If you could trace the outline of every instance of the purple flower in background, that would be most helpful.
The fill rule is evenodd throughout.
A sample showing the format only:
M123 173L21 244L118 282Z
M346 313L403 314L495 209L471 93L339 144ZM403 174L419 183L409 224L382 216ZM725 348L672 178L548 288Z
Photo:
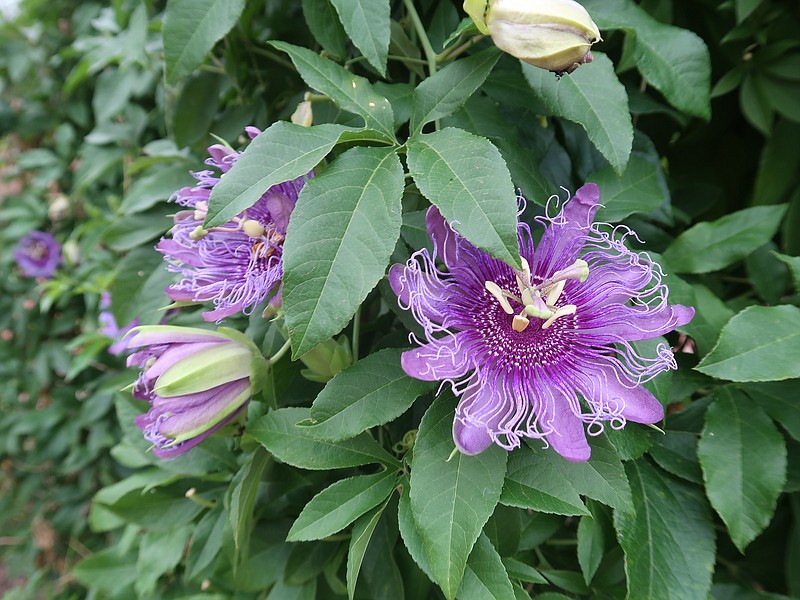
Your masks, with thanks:
M165 255L172 271L181 274L182 280L164 290L173 301L202 302L213 301L215 309L203 313L204 320L219 321L238 312L250 313L256 306L273 294L272 304L280 303L279 285L282 275L282 246L290 216L302 187L312 174L268 188L254 205L221 227L203 228L212 189L221 180L212 170L193 173L198 182L197 186L183 188L174 194L172 200L187 208L175 215L171 239L161 239L156 248ZM220 170L224 175L229 170L241 154L217 143L209 148L210 157L205 163ZM249 126L246 130L252 140L260 131Z
M20 239L14 250L14 258L25 277L33 277L52 278L58 265L62 262L61 246L49 232L32 231Z
M546 229L535 250L530 228L522 222L517 226L524 269L517 271L473 246L452 229L434 206L427 212L427 226L435 251L420 250L404 265L393 265L388 277L402 307L410 310L425 332L426 341L413 340L420 346L402 354L402 365L407 374L418 379L449 381L459 401L452 432L458 449L467 454L478 454L495 443L509 450L519 446L521 437L543 439L565 458L572 461L587 461L590 455L584 426L592 436L602 432L607 421L616 430L629 421L654 424L663 418L663 405L640 385L676 364L670 348L660 344L655 358L643 358L630 343L657 337L691 321L695 309L680 305L669 305L660 267L645 254L631 252L623 243L631 231L621 226L609 231L592 221L600 203L597 185L585 184L555 217L536 218ZM445 264L446 272L437 267L437 257Z
M127 359L128 366L137 365L143 370L133 387L133 398L149 401L151 407L148 412L136 418L136 424L143 432L145 438L153 444L153 451L158 457L167 458L185 453L238 416L251 398L260 389L266 363L260 353L243 335L231 330L217 332L194 328L155 325L136 328L127 343L128 348L140 348Z
M98 319L100 326L99 331L104 335L114 340L107 349L110 354L115 355L122 354L127 348L128 342L126 338L133 328L139 325L139 319L137 318L123 328L119 328L113 314L109 309L111 305L111 298L109 292L103 292L101 297L100 308L102 309L99 314Z

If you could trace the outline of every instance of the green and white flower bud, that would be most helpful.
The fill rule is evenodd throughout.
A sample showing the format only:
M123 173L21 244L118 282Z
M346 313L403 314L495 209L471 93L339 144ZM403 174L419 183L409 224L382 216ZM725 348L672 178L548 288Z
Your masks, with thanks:
M560 74L573 72L577 67L592 60L591 49L592 44L601 40L599 29L583 6L572 0L491 0L486 15L486 24L493 40L500 49L532 65Z

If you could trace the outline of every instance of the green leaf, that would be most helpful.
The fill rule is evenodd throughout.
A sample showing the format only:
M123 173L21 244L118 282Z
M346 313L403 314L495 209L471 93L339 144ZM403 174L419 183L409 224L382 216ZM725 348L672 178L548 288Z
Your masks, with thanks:
M510 578L530 583L547 584L547 579L531 566L517 559L507 557L502 559L503 564Z
M466 600L515 600L514 592L508 575L497 551L485 534L481 533L469 556L463 578L456 598Z
M452 429L454 414L451 396L438 398L423 417L415 443L411 474L410 495L411 506L434 578L448 599L453 600L460 585L469 555L485 524L491 515L499 499L505 472L506 452L495 444L479 455L469 456L457 452L450 458L453 448Z
M617 452L606 437L599 436L591 439L592 452L589 461L575 463L564 460L559 457L559 465L567 479L579 494L584 495L617 509L626 510L632 506L630 486L622 463ZM635 430L636 424L627 426L626 431Z
M584 0L582 3L602 30L621 29L633 34L633 60L646 81L660 91L673 106L686 113L706 119L710 119L710 80L711 72L709 52L703 40L693 32L659 22L631 0Z
M762 383L753 383L743 386L744 391L773 419L779 423L794 439L800 441L800 380L795 379L787 381Z
M330 0L302 0L303 15L308 26L317 41L331 54L338 59L344 59L346 55L346 48L347 38L332 4Z
M734 316L734 312L708 288L699 284L692 285L694 299L689 301L688 304L695 307L696 311L695 315L691 322L680 329L685 332L695 340L700 355L705 356L710 352L716 343L725 324Z
M589 68L579 69L568 77L556 78L549 72L526 63L522 64L523 73L536 95L553 115L575 122L583 127L591 141L619 175L624 173L631 151L633 142L633 129L629 110L627 93L615 74L613 65L608 57L598 52L594 52L594 61Z
M777 231L787 207L786 205L754 207L738 211L711 222L702 222L695 225L680 235L664 252L664 257L674 271L681 273L706 273L724 268L742 259L769 241Z
M659 164L635 152L630 158L627 168L622 176L617 176L611 166L588 176L585 181L596 183L599 187L602 205L597 214L596 221L617 222L634 213L650 213L655 211L670 198L664 175Z
M181 561L184 553L185 547L193 528L189 526L179 528L166 531L149 531L144 534L140 542L138 559L137 564L138 576L135 584L135 588L140 597L153 597L158 580L161 576L172 571Z
M237 22L244 8L245 0L168 0L162 32L163 36L167 83L171 85L191 72L202 63L208 53L213 47Z
M155 324L162 319L164 313L160 309L169 303L163 295L163 288L172 283L175 277L165 269L163 256L150 247L141 247L127 254L118 264L110 291L112 300L112 312L118 325L122 327L138 318L141 325Z
M420 534L419 529L412 513L412 508L408 491L409 487L406 481L398 503L398 528L406 548L414 561L417 565L427 576L433 582L434 578L423 540Z
M270 460L270 455L262 448L257 448L255 452L250 455L241 470L234 476L229 488L229 496L228 512L235 545L237 553L248 548L251 533L253 528L255 503L262 477Z
M392 143L394 139L394 118L391 105L386 98L377 93L367 79L354 74L335 63L305 48L278 41L273 41L269 43L276 48L287 53L305 82L312 88L328 96L338 106L344 110L357 114L363 118L367 128L376 130L385 136L387 142Z
M231 168L213 189L210 197L208 213L204 224L206 228L222 225L235 216L252 206L271 186L306 175L325 157L348 129L344 126L329 124L307 127L280 121L275 123L253 140Z
M776 252L772 253L781 261L787 265L791 274L793 283L795 288L795 292L800 293L800 257L796 256L790 256Z
M403 168L397 155L392 148L355 147L342 154L321 174L311 180L301 191L288 228L284 248L283 304L294 357L298 357L340 331L348 322L367 295L384 275L392 252L400 235L403 185Z
M303 509L287 535L287 542L318 540L339 532L355 520L385 500L392 492L395 486L396 472L388 469L380 473L349 478L336 482L316 495Z
M346 573L348 596L350 600L354 598L355 590L362 563L374 530L386 507L386 503L374 508L370 511L359 518L354 524L350 540L347 562Z
M702 484L702 474L697 455L698 435L693 432L667 430L664 435L654 436L654 444L650 451L650 455L660 467L673 474L694 483Z
M625 554L625 571L628 583L628 598L647 598L663 600L704 600L708 597L715 558L714 529L706 500L697 488L671 478L643 460L626 463L626 470L631 483L634 511L614 510L614 522L619 542Z
M312 422L306 425L316 438L336 441L353 437L374 426L381 425L393 420L405 412L419 396L433 389L435 383L422 381L406 376L399 359L403 351L398 349L385 349L368 356L341 372L329 382L315 400L311 410Z
M497 148L489 140L458 129L448 128L437 132L410 138L407 143L409 168L417 186L424 196L438 207L444 217L460 233L478 247L513 266L521 269L517 233L517 199L508 169Z
M248 427L247 434L259 442L279 460L296 467L315 470L352 467L373 463L379 463L391 468L397 468L400 464L380 446L366 433L352 439L340 442L330 442L316 439L308 433L306 428L295 426L297 422L308 418L310 411L306 408L282 408L269 413Z
M173 193L183 187L192 185L197 181L192 178L188 168L183 164L159 169L155 169L136 179L125 196L120 208L124 215L131 215L147 210L160 202L168 200Z
M82 560L69 571L80 582L90 588L98 589L109 593L116 592L134 582L138 575L136 563L132 557L120 556L118 547L112 547L93 554Z
M390 0L331 0L339 16L341 22L346 32L354 44L368 61L381 75L385 75L390 35Z
M696 369L708 375L722 379L741 382L756 381L775 381L800 377L800 308L788 304L774 307L751 306L733 317L725 326L715 347L700 363Z
M698 448L708 499L725 523L732 539L741 552L767 526L773 515L778 497L786 481L787 453L783 437L765 412L739 391L722 388L706 413L706 425L702 433Z
M560 456L553 460L555 453L551 450L538 451L528 448L521 448L511 454L508 463L506 476L500 500L505 505L562 515L589 515L588 511L569 480L564 477L555 460L562 460Z
M265 600L313 600L316 598L317 586L317 578L313 578L298 585L292 585L279 579L269 592Z
M578 560L586 585L590 584L599 566L604 554L605 542L605 537L600 507L589 504L591 516L584 516L580 518L577 531L577 552Z
M484 51L463 59L452 62L430 77L422 81L413 92L412 109L409 127L413 134L418 134L425 124L448 116L457 111L484 82L500 57L500 52L495 48L490 48Z

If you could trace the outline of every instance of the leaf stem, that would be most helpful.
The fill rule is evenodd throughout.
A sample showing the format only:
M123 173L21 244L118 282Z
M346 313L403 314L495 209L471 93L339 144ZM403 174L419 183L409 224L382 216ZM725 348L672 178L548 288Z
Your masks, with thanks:
M424 27L417 12L412 0L404 0L404 4L411 20L418 35L426 57L429 71L429 75L435 74L437 69L437 57L435 52L432 47Z
M456 47L451 50L446 49L441 53L436 56L437 62L442 63L446 61L451 61L477 43L486 37L483 35L476 35L457 47Z

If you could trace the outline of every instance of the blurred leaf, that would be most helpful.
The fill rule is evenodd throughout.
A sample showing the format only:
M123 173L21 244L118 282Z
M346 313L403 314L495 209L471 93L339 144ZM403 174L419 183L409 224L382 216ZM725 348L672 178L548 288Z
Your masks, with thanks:
M313 600L316 598L317 584L317 579L313 578L299 585L293 585L286 583L279 579L272 588L266 598L266 600Z
M331 0L338 14L343 27L354 44L361 52L368 61L381 75L385 75L390 35L390 0Z
M425 549L432 573L449 600L454 598L463 578L468 557L486 522L491 515L500 496L505 470L506 452L495 444L477 456L468 456L457 452L450 458L453 447L452 428L454 414L450 397L439 397L423 416L415 443L411 475L410 499L414 517Z
M605 542L605 536L601 516L600 508L588 503L588 507L592 516L582 516L579 521L577 533L577 550L578 560L585 583L590 584L599 566L604 554Z
M153 169L146 174L136 179L123 199L121 210L123 214L128 215L139 213L152 207L160 202L169 200L173 193L185 186L191 186L195 182L186 166L182 164L159 169Z
M794 256L789 256L775 252L774 255L789 267L796 293L800 293L800 257Z
M231 482L226 503L236 549L237 555L243 551L247 552L254 521L254 509L259 488L264 472L269 464L270 456L263 448L257 448L255 452L248 456L244 465L236 474Z
M283 304L294 357L300 356L320 343L338 333L346 325L370 291L384 275L399 235L402 221L403 168L393 148L356 147L342 154L321 174L311 180L301 191L290 221L284 246Z
M468 558L463 579L456 598L466 600L514 600L515 596L507 573L498 553L485 534L481 533Z
M172 122L172 132L176 145L180 148L193 145L203 140L209 132L215 116L219 109L219 98L224 82L223 77L217 73L201 72L190 77L181 88L173 109Z
M397 475L395 471L388 470L372 475L363 475L338 481L320 492L305 506L287 535L287 542L308 541L322 539L341 531L355 520L385 500L393 492Z
M751 306L733 317L723 328L718 343L696 368L707 375L732 381L774 381L800 377L800 308L788 304L774 307Z
M244 0L168 0L163 25L163 37L166 77L168 84L172 85L190 73L203 62L206 56L213 47L237 22L245 6Z
M768 416L741 392L722 387L706 413L706 426L699 441L698 454L703 471L707 496L725 523L732 539L741 552L770 522L776 506L776 502L786 480L787 453L783 438Z
M457 111L483 83L500 57L500 52L495 48L490 48L484 51L449 64L419 84L414 91L411 116L409 126L413 135L420 133L424 125L450 115Z
M117 324L123 327L138 318L140 326L158 323L164 314L160 309L168 304L168 299L163 296L163 289L173 281L173 275L163 268L163 256L149 247L142 247L131 252L122 259L117 267L110 290L112 302L111 309Z
M135 588L140 597L146 597L154 594L158 580L162 575L172 572L180 562L183 556L186 544L192 531L192 527L187 526L167 531L148 531L142 537L139 548L139 553L137 565L138 575L135 584Z
M71 574L88 587L99 589L109 593L114 592L136 581L138 574L136 563L134 558L130 556L120 556L118 548L108 548L84 558L76 566L71 569Z
M537 96L554 115L579 124L585 129L588 137L620 176L625 172L633 142L633 130L625 89L616 76L613 65L606 55L594 51L594 60L590 68L579 69L568 77L556 78L548 71L523 63L522 68L525 77Z
M714 531L708 506L700 490L667 476L643 459L626 463L626 469L633 493L634 511L614 510L614 523L620 544L625 554L625 572L627 576L628 598L657 598L666 600L705 599L710 588L715 556Z
M777 231L787 207L783 205L747 208L727 215L715 221L698 223L679 236L664 253L664 257L674 271L681 273L705 273L721 269L742 259L761 246L770 241Z
M480 248L513 266L519 267L519 250L516 227L517 219L517 207L516 196L507 167L498 150L487 140L458 129L449 128L434 133L419 135L408 140L408 166L417 186L425 197L438 207L445 219L468 240Z
M401 350L385 349L368 356L338 374L316 398L311 408L312 423L308 423L308 428L316 438L336 441L353 437L370 428L393 420L405 412L419 396L433 389L434 383L417 380L405 375L400 362Z
M754 127L766 136L770 136L774 117L774 110L765 90L763 88L759 77L751 72L745 77L739 96L740 104L743 114Z

